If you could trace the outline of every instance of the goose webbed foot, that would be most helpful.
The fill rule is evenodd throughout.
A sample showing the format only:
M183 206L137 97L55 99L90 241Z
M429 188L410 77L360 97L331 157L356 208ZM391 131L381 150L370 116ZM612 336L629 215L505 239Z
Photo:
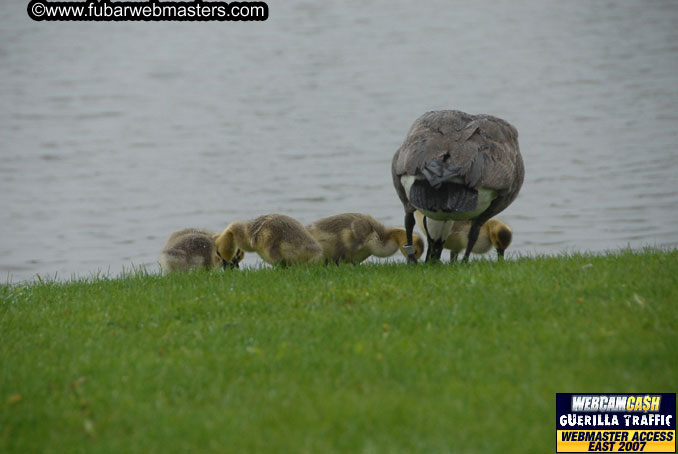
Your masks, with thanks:
M427 263L435 263L440 262L441 257L444 244L444 241L440 240L432 240L429 236L428 240L428 244L426 260Z
M402 248L406 254L408 263L417 263L416 253L416 249L414 245L411 244L407 244L402 246Z

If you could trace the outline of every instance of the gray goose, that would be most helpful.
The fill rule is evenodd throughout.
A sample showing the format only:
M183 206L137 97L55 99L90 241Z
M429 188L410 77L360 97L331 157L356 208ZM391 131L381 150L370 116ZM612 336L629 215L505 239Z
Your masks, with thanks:
M484 223L510 205L518 194L524 179L524 166L519 149L517 129L507 122L491 115L471 115L460 111L444 110L427 112L415 121L400 148L396 151L392 163L392 176L396 191L404 207L408 260L416 263L412 241L412 233L415 223L414 211L419 210L424 214L424 222L428 243L426 261L439 261L445 241L454 221L472 220L463 261L467 261L478 237L479 230Z

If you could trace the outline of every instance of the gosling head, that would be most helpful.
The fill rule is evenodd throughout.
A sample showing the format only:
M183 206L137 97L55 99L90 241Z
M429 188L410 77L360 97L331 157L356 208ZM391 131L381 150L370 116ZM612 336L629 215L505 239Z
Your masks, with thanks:
M244 259L245 253L241 249L237 249L233 259L232 259L230 263L222 260L224 265L224 269L226 266L230 266L231 269L238 269L239 267L239 263Z
M221 234L217 236L215 240L216 252L219 257L222 261L222 263L228 264L232 263L237 254L238 249L236 247L233 234L228 227Z
M487 221L488 235L493 247L497 250L498 256L503 258L504 252L508 247L512 240L512 231L510 227L501 221L492 218L491 220Z

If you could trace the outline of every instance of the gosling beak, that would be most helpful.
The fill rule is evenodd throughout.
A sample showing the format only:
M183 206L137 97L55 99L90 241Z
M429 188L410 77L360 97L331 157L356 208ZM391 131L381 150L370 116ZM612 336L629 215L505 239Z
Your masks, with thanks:
M497 248L498 258L500 259L504 259L504 249Z

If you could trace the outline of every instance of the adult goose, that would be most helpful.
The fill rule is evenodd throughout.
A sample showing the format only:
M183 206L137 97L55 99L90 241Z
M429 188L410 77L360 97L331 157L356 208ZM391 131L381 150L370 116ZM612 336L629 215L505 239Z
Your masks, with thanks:
M467 261L477 239L480 228L487 220L504 210L517 196L524 180L524 166L519 149L517 129L507 122L491 115L471 115L460 111L444 110L427 112L415 121L400 148L396 151L392 163L392 176L396 191L404 207L408 260L416 263L412 241L412 233L415 223L414 211L419 210L424 214L428 244L426 261L439 260L453 221L472 220L463 261Z

